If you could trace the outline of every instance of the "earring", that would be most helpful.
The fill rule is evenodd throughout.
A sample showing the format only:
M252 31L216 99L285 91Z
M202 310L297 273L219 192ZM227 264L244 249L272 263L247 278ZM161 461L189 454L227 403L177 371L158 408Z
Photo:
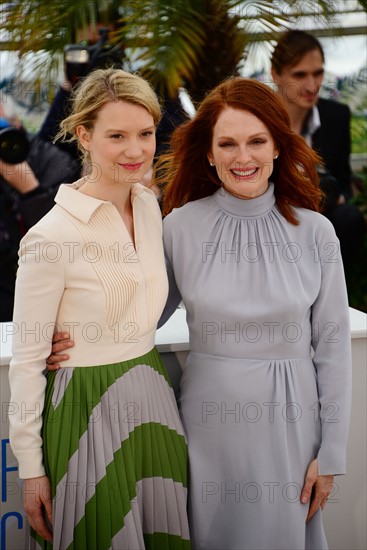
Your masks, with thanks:
M214 163L210 161L209 162L210 166L213 167L214 165Z
M274 158L274 160L278 159L279 155L278 153Z

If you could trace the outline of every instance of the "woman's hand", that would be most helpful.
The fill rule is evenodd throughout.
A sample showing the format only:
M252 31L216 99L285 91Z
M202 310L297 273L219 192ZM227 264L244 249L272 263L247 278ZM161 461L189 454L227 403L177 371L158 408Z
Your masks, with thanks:
M308 523L320 506L322 511L323 510L333 487L333 475L318 475L318 466L317 459L314 459L310 464L306 472L305 481L301 494L301 501L304 505L310 502L310 506L306 520Z
M46 523L45 516L46 515L49 522L52 526L52 511L51 490L50 483L46 475L41 477L26 479L24 482L24 508L30 525L43 539L52 543L53 536Z
M56 333L53 335L52 346L52 351L50 355L46 361L48 370L57 370L61 367L59 363L69 359L69 354L62 354L63 351L75 345L71 339L69 333Z

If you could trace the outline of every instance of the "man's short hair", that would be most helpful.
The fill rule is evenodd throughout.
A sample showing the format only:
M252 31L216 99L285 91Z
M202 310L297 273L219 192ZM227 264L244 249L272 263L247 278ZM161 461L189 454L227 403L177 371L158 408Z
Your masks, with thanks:
M324 63L324 54L323 49L319 41L312 35L306 32L298 30L291 30L282 35L273 52L271 60L271 65L277 74L281 74L282 70L286 67L294 67L302 59L305 54L316 49L320 51Z

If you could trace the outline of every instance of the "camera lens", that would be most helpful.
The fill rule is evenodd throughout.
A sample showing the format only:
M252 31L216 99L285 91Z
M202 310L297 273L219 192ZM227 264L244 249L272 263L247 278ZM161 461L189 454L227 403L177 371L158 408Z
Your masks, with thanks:
M5 162L11 164L17 164L23 162L28 155L30 148L29 140L24 132L12 127L8 127L0 130L0 158Z

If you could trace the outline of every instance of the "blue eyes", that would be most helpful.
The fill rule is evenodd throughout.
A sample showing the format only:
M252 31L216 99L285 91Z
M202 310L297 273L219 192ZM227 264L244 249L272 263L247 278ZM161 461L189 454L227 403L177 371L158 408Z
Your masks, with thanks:
M154 132L150 130L149 131L143 132L140 135L140 137L147 138L155 134L154 133ZM114 133L116 134L112 134L110 137L114 139L121 139L125 137L124 134L118 133Z

